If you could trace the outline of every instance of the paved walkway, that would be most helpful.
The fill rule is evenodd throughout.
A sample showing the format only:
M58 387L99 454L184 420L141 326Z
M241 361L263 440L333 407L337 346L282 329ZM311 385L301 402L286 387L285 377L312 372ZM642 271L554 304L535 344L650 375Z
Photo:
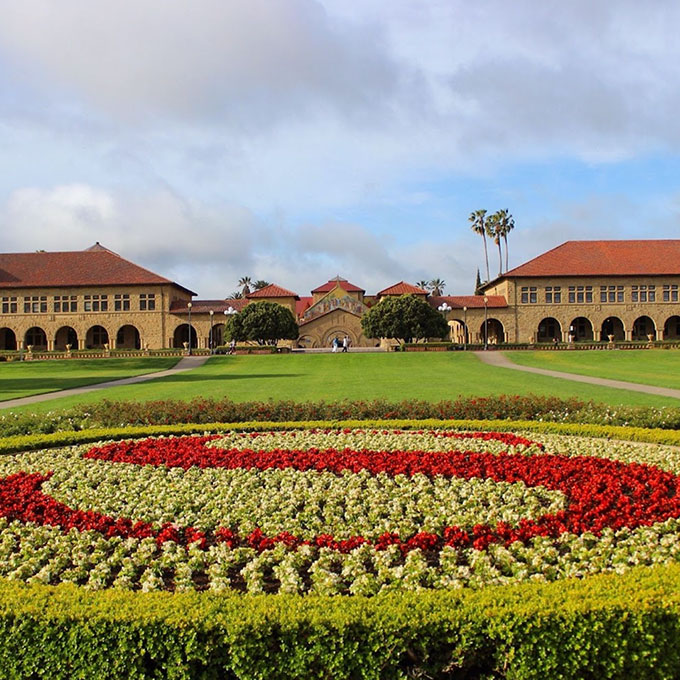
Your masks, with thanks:
M162 371L79 387L4 401L0 401L0 409L13 408L65 397L79 395L111 387L134 384L168 376L194 369L204 364L211 357L205 355L201 356L185 356L172 368Z
M628 382L588 376L532 367L516 364L501 352L495 351L475 351L474 354L484 363L497 367L521 371L579 382L592 384L600 386L639 392L680 399L680 390Z

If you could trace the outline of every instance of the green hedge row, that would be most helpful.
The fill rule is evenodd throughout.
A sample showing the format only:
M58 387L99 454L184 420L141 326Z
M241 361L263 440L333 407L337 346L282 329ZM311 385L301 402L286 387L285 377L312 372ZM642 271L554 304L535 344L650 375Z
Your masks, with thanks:
M197 594L132 593L116 591L90 593L69 585L52 587L0 582L0 671L4 678L47 678L51 680L144 678L181 679L277 679L482 678L545 679L595 678L658 679L680 676L680 566L675 565L549 584L529 584L472 591L405 593L363 598Z
M177 435L219 431L258 431L323 428L400 429L436 429L451 428L467 430L528 432L571 435L680 446L680 431L632 427L510 420L444 420L438 419L396 420L359 420L313 421L214 423L134 426L114 428L95 428L86 430L57 432L45 434L19 435L0 438L0 454L4 454L104 440L166 435Z

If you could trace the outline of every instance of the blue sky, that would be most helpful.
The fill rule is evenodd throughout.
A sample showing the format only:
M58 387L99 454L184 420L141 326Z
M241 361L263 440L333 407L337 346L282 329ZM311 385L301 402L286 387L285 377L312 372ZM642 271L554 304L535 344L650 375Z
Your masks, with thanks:
M195 0L190 6L176 0L121 0L115 3L0 0L0 252L84 249L96 241L208 297L227 297L243 274L275 282L302 294L339 273L372 293L400 280L443 278L449 294L470 294L477 268L485 269L481 239L471 232L467 217L475 209L509 209L517 224L509 239L511 267L569 239L676 238L680 221L680 40L680 4L655 0L546 2L493 0L471 3L460 0Z

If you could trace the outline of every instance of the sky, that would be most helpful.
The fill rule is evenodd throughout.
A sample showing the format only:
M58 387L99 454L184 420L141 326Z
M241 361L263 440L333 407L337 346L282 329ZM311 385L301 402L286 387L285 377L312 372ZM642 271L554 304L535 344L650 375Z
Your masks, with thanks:
M678 238L680 229L680 3L658 0L514 0L191 0L121 0L106 3L89 0L0 0L0 252L83 250L97 241L126 258L197 292L200 298L226 298L243 276L270 281L303 295L338 274L372 293L400 281L444 279L446 294L472 294L477 268L486 279L482 238L470 231L470 212L509 209L516 223L508 239L510 268L572 239ZM498 253L490 243L490 274L498 274Z

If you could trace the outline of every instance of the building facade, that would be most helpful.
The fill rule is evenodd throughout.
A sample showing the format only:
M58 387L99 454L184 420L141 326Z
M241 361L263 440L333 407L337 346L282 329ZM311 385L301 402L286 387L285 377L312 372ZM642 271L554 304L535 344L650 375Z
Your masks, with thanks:
M83 252L0 254L0 350L64 351L107 348L111 349L213 348L223 343L224 329L229 317L248 305L264 299L288 307L297 319L300 331L299 348L329 347L334 338L348 337L353 347L391 344L389 339L366 338L361 327L361 316L386 296L409 294L421 297L447 317L453 342L525 343L680 340L680 240L634 240L628 241L574 241L565 243L483 285L479 295L434 297L424 290L403 281L369 296L362 288L338 276L317 287L305 298L274 283L251 293L243 299L199 300L191 290L124 259L97 243Z

